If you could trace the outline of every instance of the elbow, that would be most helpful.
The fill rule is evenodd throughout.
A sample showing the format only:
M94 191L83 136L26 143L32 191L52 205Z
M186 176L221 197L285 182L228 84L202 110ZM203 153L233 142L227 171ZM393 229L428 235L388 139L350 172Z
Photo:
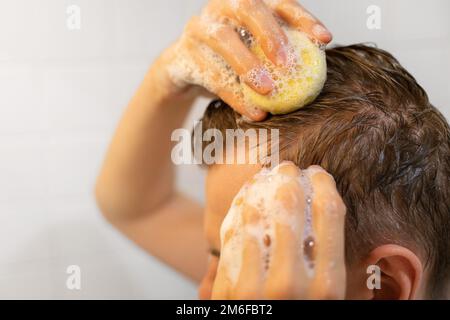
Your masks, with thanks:
M111 217L112 217L112 213L110 209L111 205L108 200L108 197L106 197L105 191L103 186L98 180L95 185L94 192L95 200L98 208L103 217L107 220L110 221Z
M115 225L119 223L135 219L144 215L152 214L155 211L172 196L172 190L169 185L160 184L158 192L154 191L145 191L147 188L142 187L138 188L131 186L124 187L124 184L118 183L112 183L111 179L100 176L96 183L94 192L97 205L104 218L109 222Z
M121 208L119 199L113 195L113 191L109 188L105 184L98 180L95 186L94 193L96 203L98 208L103 217L110 223L114 225L120 220L127 216L127 213Z

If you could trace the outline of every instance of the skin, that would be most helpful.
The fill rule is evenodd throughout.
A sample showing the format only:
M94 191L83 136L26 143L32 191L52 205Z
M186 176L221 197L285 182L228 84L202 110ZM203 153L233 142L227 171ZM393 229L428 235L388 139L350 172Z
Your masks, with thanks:
M213 299L342 299L345 295L344 228L345 206L336 189L334 179L321 168L316 166L304 171L304 175L309 175L314 194L312 200L312 212L316 246L314 252L315 272L314 276L308 276L304 263L302 232L304 228L306 200L305 191L299 181L302 171L292 163L287 162L272 170L273 175L282 177L284 182L279 186L273 195L264 195L264 205L257 208L247 201L247 196L261 184L273 182L274 176L265 176L248 181L242 195L235 202L238 206L238 214L243 217L243 224L237 228L226 229L225 237L222 241L222 250L237 232L244 234L241 245L243 254L243 263L236 284L228 279L228 260L220 261L216 275L212 293ZM286 210L277 214L293 223L289 225L271 215L263 220L262 215L274 201ZM274 227L274 240L268 236L252 234L247 227L262 226L269 221ZM270 261L266 269L262 266L263 252L259 244L264 238ZM328 241L328 235L333 235L333 241Z
M297 249L293 244L297 235L280 231L281 244L273 253L273 267L266 280L261 280L260 264L256 263L259 252L250 239L244 242L245 249L243 273L256 276L249 281L240 281L234 286L229 285L217 257L209 253L221 250L220 226L236 194L261 168L257 165L213 165L208 170L205 208L177 191L174 185L174 170L170 155L173 145L170 140L172 131L181 127L195 99L200 95L218 96L243 115L256 121L264 119L267 113L247 105L227 87L208 86L209 92L186 79L175 81L168 70L182 52L195 60L205 83L215 84L221 75L220 70L198 50L199 44L207 45L223 57L244 82L264 95L271 91L273 84L269 78L259 78L260 83L252 83L246 76L250 70L262 68L261 64L240 41L232 26L246 26L261 43L266 55L278 67L283 68L287 43L286 37L274 18L275 14L321 43L331 42L331 35L322 24L295 1L287 0L273 1L241 0L235 1L213 0L206 5L201 16L192 18L178 41L164 51L151 67L127 108L113 138L97 181L96 196L98 204L106 219L137 244L172 267L200 284L199 298L248 298L311 299L328 298L336 299L351 298L416 298L422 295L424 273L420 259L406 248L392 245L378 247L354 265L344 266L344 220L345 210L332 178L326 174L317 174L312 179L317 191L312 203L319 243L327 243L324 239L329 232L334 235L333 247L319 246L326 249L317 251L316 261L319 271L314 279L307 279L297 266L298 262L290 253ZM385 265L383 277L386 289L377 293L367 289L365 269L371 264ZM213 33L205 34L204 30L210 23L217 23L221 26ZM300 170L291 164L285 174L298 175ZM296 189L298 197L301 193L298 186L285 187L282 195ZM325 267L330 260L336 263L332 271ZM293 207L292 214L301 215L303 211ZM345 271L353 276L346 280ZM285 204L289 206L292 200L286 199ZM280 271L285 277L279 279Z

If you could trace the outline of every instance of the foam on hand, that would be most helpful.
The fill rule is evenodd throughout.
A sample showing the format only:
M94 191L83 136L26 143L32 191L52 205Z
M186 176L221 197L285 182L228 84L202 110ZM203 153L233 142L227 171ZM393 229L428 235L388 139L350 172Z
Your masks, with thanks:
M250 50L262 61L265 68L251 70L245 75L239 77L224 59L206 44L200 43L190 44L189 38L184 35L176 46L177 58L168 67L169 74L174 82L183 88L187 83L201 86L213 93L221 92L225 87L234 97L239 97L249 110L256 109L261 109L273 114L286 114L301 108L312 102L319 94L326 80L326 57L325 52L320 46L309 39L307 35L280 22L290 44L290 49L288 53L288 67L282 68L275 66L265 55L260 46L250 33L244 30L245 38L241 35L242 39ZM245 84L245 80L250 80L257 88L258 79L267 71L275 83L275 88L267 95L261 95ZM214 34L220 26L211 22L205 32Z
M284 114L292 112L301 108L314 101L321 91L326 80L327 68L325 51L312 41L302 32L284 25L282 27L287 37L292 48L288 53L289 67L287 72L273 65L265 55L261 47L253 41L250 48L253 53L262 61L270 73L275 82L275 88L269 95L262 95L256 92L245 84L242 84L244 95L248 101L263 110L273 114Z
M221 255L219 268L225 268L229 280L234 286L237 282L241 271L244 252L244 236L252 236L258 243L262 253L261 263L264 267L263 270L268 271L271 259L272 251L277 241L275 229L277 224L285 225L291 228L294 235L298 236L299 247L305 249L304 260L305 269L311 278L314 274L314 262L308 254L308 246L315 243L315 235L313 230L312 209L313 189L309 178L315 173L304 170L299 177L292 177L278 173L279 168L286 164L282 163L272 170L264 169L254 177L250 183L243 186L234 199L230 208L222 224L220 233L221 239ZM300 185L304 192L305 207L303 229L299 228L298 216L287 210L280 201L276 200L276 195L280 187L292 181L296 181ZM258 223L245 224L243 214L245 204L257 209L260 218ZM270 245L266 244L269 239Z

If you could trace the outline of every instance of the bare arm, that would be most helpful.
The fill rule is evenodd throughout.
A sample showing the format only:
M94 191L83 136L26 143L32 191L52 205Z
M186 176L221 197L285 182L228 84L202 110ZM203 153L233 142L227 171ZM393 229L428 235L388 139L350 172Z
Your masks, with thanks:
M206 263L206 251L202 229L202 209L199 204L175 192L174 183L174 169L170 160L171 144L170 138L173 130L180 127L195 97L192 93L178 93L160 66L165 64L171 51L167 50L155 63L147 74L143 82L128 106L115 134L96 185L96 197L102 212L108 220L143 248L192 278L199 279L204 271ZM185 259L186 255L195 258ZM179 229L175 226L186 226ZM176 234L170 231L176 229Z
M193 17L187 25L183 34L174 45L166 49L151 67L140 87L128 106L114 136L96 185L96 196L101 211L109 221L147 251L194 279L200 279L206 268L206 246L203 240L201 206L193 201L177 193L174 187L174 169L170 159L172 144L170 140L172 131L180 127L201 87L218 96L240 113L254 120L263 120L267 114L254 106L250 106L234 88L228 86L223 66L204 51L206 47L222 57L243 82L261 94L268 94L272 89L274 84L263 64L244 44L234 28L235 24L247 27L256 38L260 40L266 56L276 65L282 66L287 63L287 38L273 15L274 11L289 22L314 36L314 28L319 22L305 14L305 10L292 0L270 2L241 0L236 1L222 0L210 0L200 17ZM172 67L184 59L188 62L188 68L179 68L175 79ZM328 42L330 38L329 33L320 33L321 41ZM233 20L233 24L224 22Z

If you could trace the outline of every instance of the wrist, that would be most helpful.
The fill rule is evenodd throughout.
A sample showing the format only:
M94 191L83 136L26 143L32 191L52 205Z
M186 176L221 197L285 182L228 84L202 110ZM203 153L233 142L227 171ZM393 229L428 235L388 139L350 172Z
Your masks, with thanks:
M158 100L166 104L172 102L179 104L180 103L191 101L197 96L197 90L191 85L178 83L172 79L168 67L176 58L176 54L172 47L169 47L158 57L149 70L146 76L145 82L149 84L152 95Z

